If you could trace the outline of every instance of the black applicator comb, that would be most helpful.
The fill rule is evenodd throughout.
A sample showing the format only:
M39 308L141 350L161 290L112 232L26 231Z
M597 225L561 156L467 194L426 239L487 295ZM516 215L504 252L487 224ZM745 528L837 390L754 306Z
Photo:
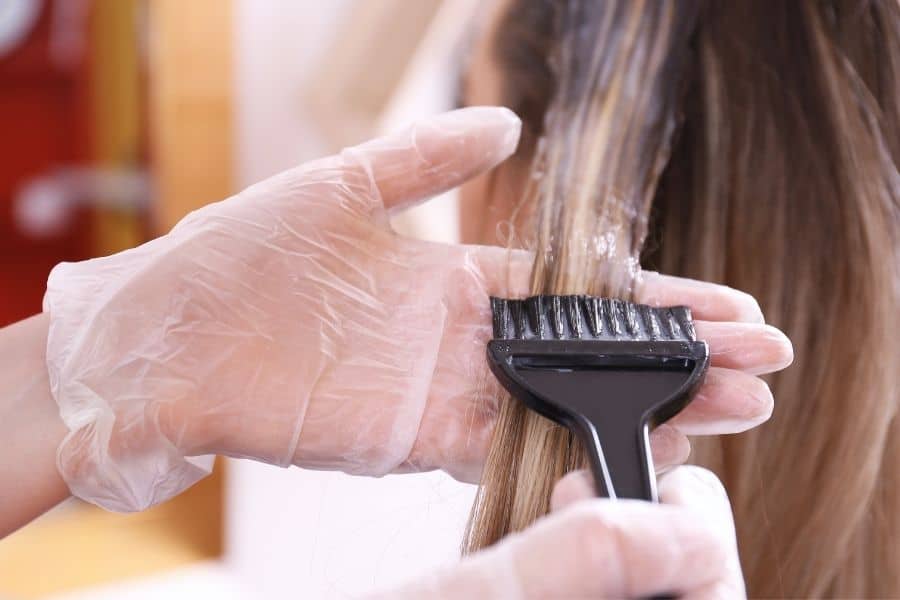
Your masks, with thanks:
M599 495L657 501L655 477L649 445L649 430L676 415L688 404L702 380L710 359L706 343L696 339L689 309L684 307L658 308L621 301L587 296L536 296L522 300L491 299L494 339L488 343L487 353L491 370L510 394L531 409L573 431L579 437L588 452Z

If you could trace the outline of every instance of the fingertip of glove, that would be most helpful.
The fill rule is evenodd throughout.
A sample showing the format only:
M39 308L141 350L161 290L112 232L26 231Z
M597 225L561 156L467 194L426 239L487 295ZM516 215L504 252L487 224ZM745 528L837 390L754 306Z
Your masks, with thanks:
M420 122L414 126L415 146L431 165L455 165L474 173L491 168L514 153L518 144L521 131L521 120L508 108L496 106L477 106L454 110Z

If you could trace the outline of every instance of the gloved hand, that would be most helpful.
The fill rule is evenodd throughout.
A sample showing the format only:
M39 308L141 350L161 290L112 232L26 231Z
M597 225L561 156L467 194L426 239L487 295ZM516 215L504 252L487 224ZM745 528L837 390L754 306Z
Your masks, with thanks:
M635 500L594 499L594 489L589 475L582 471L572 472L557 483L551 502L551 513L520 533L516 533L444 570L424 576L401 587L370 597L402 600L408 598L509 600L530 599L644 598L661 594L676 594L678 598L745 598L745 593L730 505L723 486L711 472L698 467L682 466L661 477L659 487L661 505Z
M389 213L454 186L508 157L517 143L520 121L504 108L470 108L422 121L402 134L376 140L280 174L231 198L191 213L168 234L132 250L86 262L58 265L51 274L44 305L51 318L47 357L52 392L70 432L57 453L60 471L75 495L113 510L136 511L170 498L208 473L213 453L250 458L284 466L292 464L370 475L441 468L467 481L477 481L496 414L497 385L487 370L484 347L492 332L488 295L524 296L532 259L528 253L489 247L439 245L400 237L389 228ZM724 287L647 274L640 292L642 301L692 305L697 319L744 322L697 323L698 334L710 342L713 366L699 396L677 427L662 426L653 436L654 457L663 465L684 461L689 447L683 433L722 433L751 427L768 417L773 399L762 381L741 371L757 373L790 363L790 344L779 331L763 325L758 306L751 297Z

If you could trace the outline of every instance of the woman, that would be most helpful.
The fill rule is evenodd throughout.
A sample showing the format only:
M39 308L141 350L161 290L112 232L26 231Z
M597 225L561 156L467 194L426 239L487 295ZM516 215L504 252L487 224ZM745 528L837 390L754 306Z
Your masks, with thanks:
M719 282L755 295L769 321L786 332L798 350L794 367L767 380L780 402L774 422L744 435L697 441L694 460L717 471L732 499L749 593L760 597L900 597L900 435L897 415L900 377L896 324L898 303L900 198L900 6L895 0L800 2L680 2L500 0L488 19L483 38L476 44L463 95L468 104L507 104L523 118L523 141L515 156L492 174L467 186L464 198L465 241L537 248L532 293L598 293L629 297L639 285L635 263L675 275ZM526 526L548 509L553 481L584 459L569 435L512 402L504 402L466 547L474 551ZM687 425L683 433L709 433Z

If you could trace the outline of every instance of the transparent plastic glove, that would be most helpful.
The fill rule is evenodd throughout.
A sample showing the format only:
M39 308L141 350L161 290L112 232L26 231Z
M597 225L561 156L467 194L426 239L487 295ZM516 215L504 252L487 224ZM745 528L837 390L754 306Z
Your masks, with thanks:
M246 457L275 464L334 469L369 475L441 468L464 481L478 480L498 409L499 386L488 371L484 351L492 330L488 295L525 296L532 255L494 247L450 246L405 239L389 230L388 213L449 188L505 159L516 146L520 122L506 109L474 107L420 122L406 131L288 171L188 216L168 234L131 251L81 263L60 265L51 273L44 305L51 318L47 357L52 389L70 433L59 449L59 468L74 494L112 510L138 510L170 498L208 473L212 454ZM696 401L672 423L655 430L651 440L655 460L661 468L684 461L690 448L684 433L728 433L752 427L770 415L773 397L756 375L790 363L790 343L779 331L766 325L754 299L727 287L646 273L637 299L647 303L684 304L693 307L699 335L710 343L713 365Z
M593 486L586 472L571 473L557 483L552 500L552 512L522 532L508 536L494 546L464 559L459 564L371 598L460 600L472 598L513 600L530 599L644 598L672 592L682 599L746 597L739 561L732 512L723 486L712 473L698 467L682 466L661 477L659 488L662 505L633 500L613 501L593 498Z
M635 289L636 301L654 306L687 306L691 309L698 338L707 342L710 350L710 364L704 382L689 405L680 413L651 433L651 448L655 465L658 471L683 463L691 453L687 436L739 433L761 424L771 416L775 401L768 386L760 376L786 368L794 360L791 341L778 329L766 324L757 301L750 295L726 286L646 271L641 273Z
M462 381L476 378L490 331L489 294L524 293L506 286L510 259L522 268L516 280L526 283L529 259L496 247L448 246L403 238L390 231L388 213L455 186L506 158L516 147L521 123L508 109L471 107L422 121L401 134L373 141L281 174L187 216L169 234L129 251L81 263L58 265L50 275L44 305L51 318L47 355L52 391L70 432L58 451L58 466L74 495L117 511L139 510L172 497L208 473L213 452L282 464L378 475L399 469L455 467L445 456L464 439L473 397L454 403ZM426 403L441 403L440 426L419 436ZM459 456L459 464L481 460Z

